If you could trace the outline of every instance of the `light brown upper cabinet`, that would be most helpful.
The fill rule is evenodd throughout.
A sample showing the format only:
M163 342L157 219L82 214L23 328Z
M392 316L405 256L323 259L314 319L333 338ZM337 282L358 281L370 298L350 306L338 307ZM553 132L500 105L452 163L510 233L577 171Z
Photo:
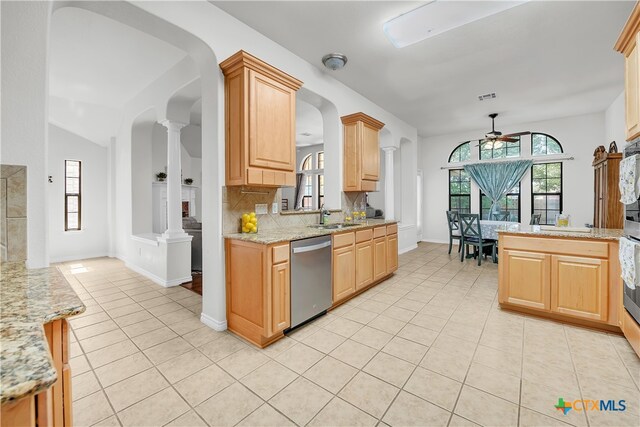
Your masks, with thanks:
M226 186L248 185L272 187L295 185L296 149L295 140L296 91L301 87L302 82L253 56L243 51L240 51L219 64L225 77Z
M377 181L379 180L380 162L379 131L384 127L383 123L363 113L355 113L341 118L344 129L344 174L343 191L375 191Z
M637 3L619 37L615 45L615 50L623 54L625 58L625 107L626 129L626 137L627 141L634 139L640 134L640 56L638 53L638 43L640 36L640 3Z

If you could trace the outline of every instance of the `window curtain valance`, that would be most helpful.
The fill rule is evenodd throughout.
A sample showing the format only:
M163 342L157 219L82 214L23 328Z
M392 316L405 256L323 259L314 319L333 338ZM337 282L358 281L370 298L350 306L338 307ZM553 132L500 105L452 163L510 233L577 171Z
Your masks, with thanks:
M533 164L532 160L515 160L517 161L503 162L480 163L465 165L464 169L470 177L480 188L492 201L489 219L494 213L498 200L508 193L512 188L518 184L526 172Z

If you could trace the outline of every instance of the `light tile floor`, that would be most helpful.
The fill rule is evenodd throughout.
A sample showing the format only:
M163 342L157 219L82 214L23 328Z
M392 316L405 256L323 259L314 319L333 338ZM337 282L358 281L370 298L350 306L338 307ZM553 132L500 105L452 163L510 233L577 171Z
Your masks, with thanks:
M623 337L502 311L497 304L497 266L491 263L459 262L457 255L448 255L444 245L420 244L418 249L400 256L400 268L393 277L264 350L256 349L228 332L216 332L200 323L201 297L183 288L162 288L128 269L118 260L100 259L64 263L59 266L88 307L86 313L71 320L74 425L126 426L275 425L432 425L437 426L494 425L640 425L640 361ZM559 397L566 399L626 399L626 412L569 412L566 416L554 408Z

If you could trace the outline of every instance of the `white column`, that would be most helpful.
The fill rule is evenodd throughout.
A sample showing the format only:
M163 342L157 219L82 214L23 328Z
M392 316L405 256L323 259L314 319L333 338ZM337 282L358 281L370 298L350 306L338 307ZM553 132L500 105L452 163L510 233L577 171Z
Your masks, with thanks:
M160 123L167 128L168 136L167 179L167 222L168 227L162 236L167 239L180 238L187 236L182 227L182 200L181 160L181 147L180 136L181 130L186 124L170 120L166 120Z
M394 201L395 203L394 194L394 151L398 148L393 146L391 146L382 148L385 154L385 195L384 194L385 206L384 213L385 219L394 219Z

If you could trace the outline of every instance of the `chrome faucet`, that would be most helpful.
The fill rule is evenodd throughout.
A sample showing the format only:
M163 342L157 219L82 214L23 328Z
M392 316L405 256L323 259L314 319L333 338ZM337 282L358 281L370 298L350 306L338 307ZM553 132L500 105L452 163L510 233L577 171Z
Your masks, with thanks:
M324 225L325 223L325 217L329 215L331 213L324 208L324 202L320 207L320 218L319 223L320 225Z

